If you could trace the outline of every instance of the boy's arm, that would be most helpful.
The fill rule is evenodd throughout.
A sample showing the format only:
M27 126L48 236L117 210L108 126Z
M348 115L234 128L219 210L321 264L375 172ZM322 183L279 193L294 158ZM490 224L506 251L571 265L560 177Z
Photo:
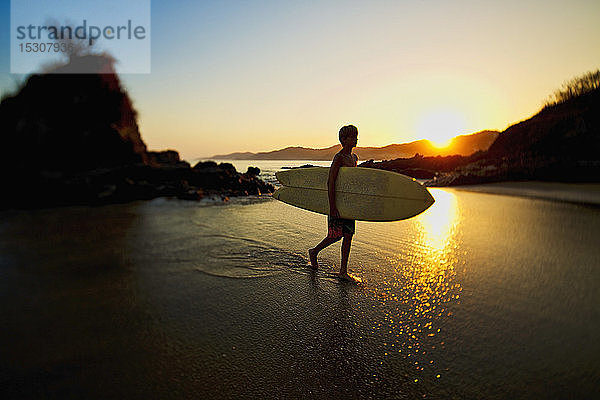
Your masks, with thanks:
M335 184L341 163L341 158L336 154L334 158L331 166L329 171L328 184L328 193L330 209L330 216L337 218L339 217L339 212L336 207Z

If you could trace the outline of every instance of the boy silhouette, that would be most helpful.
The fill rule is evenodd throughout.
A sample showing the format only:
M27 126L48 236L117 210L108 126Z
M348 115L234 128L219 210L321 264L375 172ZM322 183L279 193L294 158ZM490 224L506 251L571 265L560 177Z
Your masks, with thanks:
M352 238L355 232L355 221L353 220L340 218L336 203L335 184L339 171L340 167L357 167L358 157L351 151L357 144L358 129L352 125L348 125L341 128L339 132L339 140L343 147L334 157L330 169L328 179L328 193L330 209L328 217L328 234L318 245L313 248L308 250L311 267L316 270L318 266L317 256L320 251L332 244L343 238L341 250L341 264L338 278L346 280L354 280L347 272L347 266L350 250Z

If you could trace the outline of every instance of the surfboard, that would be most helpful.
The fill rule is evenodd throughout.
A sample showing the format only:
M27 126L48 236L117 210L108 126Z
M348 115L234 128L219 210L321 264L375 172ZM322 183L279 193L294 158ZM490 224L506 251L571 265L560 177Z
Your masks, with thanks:
M341 167L336 182L336 204L341 218L369 221L393 221L407 219L419 214L431 206L435 201L427 189L413 178L394 172L372 168L356 167ZM276 177L283 186L273 193L273 197L285 203L307 210L327 215L329 211L329 201L327 187L329 167L313 167L292 169L277 172Z

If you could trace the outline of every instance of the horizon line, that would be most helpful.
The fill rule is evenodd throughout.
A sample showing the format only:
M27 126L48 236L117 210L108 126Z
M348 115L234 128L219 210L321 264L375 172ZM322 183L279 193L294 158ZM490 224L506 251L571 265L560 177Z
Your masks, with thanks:
M308 147L300 145L291 145L271 150L249 151L240 150L221 154L214 154L207 156L194 157L193 160L206 159L214 158L218 156L225 156L238 153L248 153L253 154L270 153L284 150L292 148L299 148L313 150L325 150L337 146L342 146L338 143L333 145L322 147ZM450 139L448 146L440 147L436 146L432 140L425 138L416 139L408 142L396 143L392 143L380 146L356 146L355 149L364 148L370 148L379 149L390 146L410 144L423 141L428 141L434 148L444 149L450 146L451 144L456 138L464 136L470 136L486 132L495 132L500 133L501 131L490 129L485 129L473 133L461 134L455 136Z

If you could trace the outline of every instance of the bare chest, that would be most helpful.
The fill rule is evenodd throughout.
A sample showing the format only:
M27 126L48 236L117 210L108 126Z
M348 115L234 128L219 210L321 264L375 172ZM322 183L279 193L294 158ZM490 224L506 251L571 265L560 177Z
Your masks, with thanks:
M356 160L353 154L349 154L351 155L342 155L341 158L341 166L350 167L356 167L357 165Z

